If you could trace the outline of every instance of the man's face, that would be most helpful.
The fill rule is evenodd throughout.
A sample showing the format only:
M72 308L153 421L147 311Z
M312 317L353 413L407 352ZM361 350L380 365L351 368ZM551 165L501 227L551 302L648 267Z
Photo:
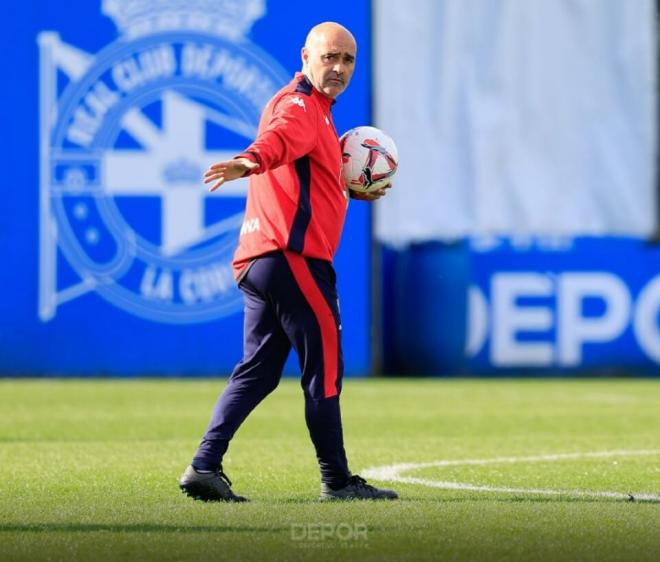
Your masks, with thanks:
M355 68L356 52L356 46L352 37L341 30L332 30L313 38L303 49L302 54L305 72L315 88L330 98L335 98L345 90L349 83Z

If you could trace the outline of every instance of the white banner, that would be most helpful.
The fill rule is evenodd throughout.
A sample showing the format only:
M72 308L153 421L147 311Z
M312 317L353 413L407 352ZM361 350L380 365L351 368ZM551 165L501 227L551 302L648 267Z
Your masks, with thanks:
M391 134L399 146L400 166L393 190L376 207L377 238L394 245L479 234L614 234L647 235L654 229L655 87L654 1L650 0L379 0L374 2L375 124Z

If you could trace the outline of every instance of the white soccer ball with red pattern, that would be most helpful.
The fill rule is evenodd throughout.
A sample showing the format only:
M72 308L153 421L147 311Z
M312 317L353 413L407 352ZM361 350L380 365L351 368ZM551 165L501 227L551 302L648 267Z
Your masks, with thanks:
M389 184L397 169L398 163L398 153L396 145L390 136L376 127L360 126L347 131L340 139L343 162L343 176L346 187L357 192L371 192L379 189Z

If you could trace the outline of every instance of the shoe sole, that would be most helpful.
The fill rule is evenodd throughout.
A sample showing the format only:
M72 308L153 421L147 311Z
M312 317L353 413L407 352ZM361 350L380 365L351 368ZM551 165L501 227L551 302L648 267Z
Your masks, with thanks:
M362 497L350 496L346 497L336 496L321 496L319 501L386 501L388 500L393 501L399 499L398 497Z
M192 483L191 484L179 485L182 493L197 501L210 502L225 502L242 503L247 501L247 499L226 498L217 496L209 496L205 486Z

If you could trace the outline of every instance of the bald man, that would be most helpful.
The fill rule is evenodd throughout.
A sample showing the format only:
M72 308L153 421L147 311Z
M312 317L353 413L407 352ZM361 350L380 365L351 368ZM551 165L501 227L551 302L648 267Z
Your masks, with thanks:
M234 159L213 164L206 172L205 181L213 192L227 182L249 175L249 186L244 220L233 264L234 276L244 296L245 307L243 359L236 366L225 389L215 405L208 428L191 463L179 480L180 489L193 498L206 501L247 501L233 492L221 462L237 429L255 407L277 387L286 360L292 347L297 350L302 374L306 421L321 471L321 499L396 499L396 492L375 488L349 470L344 448L339 398L342 389L343 365L341 330L335 272L332 261L340 240L349 196L373 201L385 195L385 188L370 195L348 193L341 178L342 155L330 108L349 84L355 68L357 45L349 30L334 22L324 22L312 28L301 51L302 70L270 100L263 111L256 140Z

